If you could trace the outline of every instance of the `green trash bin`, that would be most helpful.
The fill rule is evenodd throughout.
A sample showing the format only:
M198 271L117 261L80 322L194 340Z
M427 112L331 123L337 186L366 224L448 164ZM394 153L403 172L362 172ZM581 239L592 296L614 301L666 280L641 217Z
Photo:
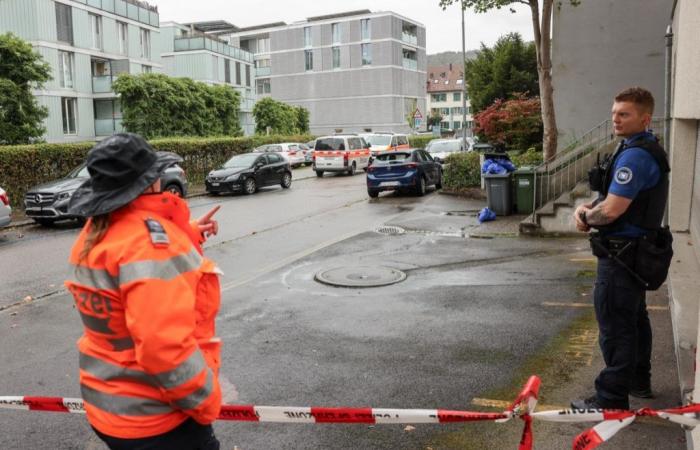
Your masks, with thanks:
M535 172L534 167L524 166L514 172L513 177L514 197L516 201L514 206L519 214L529 214L533 212L534 208L534 194Z

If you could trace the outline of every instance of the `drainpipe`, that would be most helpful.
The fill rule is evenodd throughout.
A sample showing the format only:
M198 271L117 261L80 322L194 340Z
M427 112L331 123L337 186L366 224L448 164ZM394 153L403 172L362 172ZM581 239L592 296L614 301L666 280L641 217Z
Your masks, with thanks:
M668 157L670 152L671 140L671 118L672 94L673 46L673 36L672 23L667 26L665 37L665 75L664 92L665 96L664 109L664 132L663 136L665 149ZM662 225L667 227L669 212L669 202L667 199Z

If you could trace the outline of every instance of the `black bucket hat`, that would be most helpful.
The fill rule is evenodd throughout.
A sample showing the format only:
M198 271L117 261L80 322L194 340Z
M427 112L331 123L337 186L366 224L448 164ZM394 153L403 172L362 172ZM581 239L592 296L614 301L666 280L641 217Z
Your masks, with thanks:
M131 133L117 133L98 143L87 153L87 167L90 177L72 195L68 208L69 213L77 216L88 217L109 213L134 200L159 178L163 170L183 160L180 156L170 152L156 151L141 136Z

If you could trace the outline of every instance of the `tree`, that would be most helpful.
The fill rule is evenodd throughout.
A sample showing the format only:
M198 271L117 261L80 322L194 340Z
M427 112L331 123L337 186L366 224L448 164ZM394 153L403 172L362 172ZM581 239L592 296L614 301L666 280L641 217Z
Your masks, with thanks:
M542 122L540 98L527 98L525 94L515 94L515 98L510 100L498 99L485 109L474 116L474 131L482 138L490 142L504 144L508 150L519 150L523 151L533 147L541 149Z
M149 139L156 137L185 136L238 136L242 134L239 119L240 94L230 86L222 85L211 86L188 78L175 78L160 74L144 74L138 75L122 74L113 84L114 92L120 94L124 127L129 131L138 133Z
M25 144L40 140L46 130L42 122L48 115L48 108L39 105L32 93L32 89L41 89L46 82L52 79L50 67L34 49L30 44L10 33L0 35L0 144Z
M289 135L308 132L309 124L309 112L305 108L298 106L292 106L282 102L277 101L269 97L265 97L257 102L253 109L253 113L256 123L256 134L267 134L268 130L273 134Z
M469 91L472 110L479 113L498 99L509 99L514 98L514 94L525 92L532 96L539 95L537 68L536 51L534 43L524 43L519 33L511 33L500 37L493 48L488 48L482 43L481 48L475 59L467 61L466 79Z
M542 0L542 12L540 16L540 0L460 0L462 9L472 8L478 13L485 12L494 8L499 9L503 7L515 4L524 4L529 6L531 11L535 45L537 56L537 64L539 88L541 100L543 127L543 155L545 160L549 160L555 155L557 147L557 130L553 98L551 48L551 29L554 0ZM440 5L444 9L458 0L440 0ZM573 5L579 5L581 0L567 0Z
M429 130L435 125L439 126L443 118L442 114L436 109L435 108L427 118L427 126Z

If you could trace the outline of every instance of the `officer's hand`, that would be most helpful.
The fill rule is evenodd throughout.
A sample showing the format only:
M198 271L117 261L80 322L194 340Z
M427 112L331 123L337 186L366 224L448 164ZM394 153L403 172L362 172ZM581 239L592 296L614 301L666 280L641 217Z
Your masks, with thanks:
M218 222L212 218L215 213L220 209L220 205L218 205L210 210L210 211L203 216L197 219L197 225L199 229L201 235L207 238L218 233Z
M574 214L574 218L577 230L582 232L586 232L590 231L590 226L582 221L581 216L585 211L589 209L585 205L581 205L575 210Z

